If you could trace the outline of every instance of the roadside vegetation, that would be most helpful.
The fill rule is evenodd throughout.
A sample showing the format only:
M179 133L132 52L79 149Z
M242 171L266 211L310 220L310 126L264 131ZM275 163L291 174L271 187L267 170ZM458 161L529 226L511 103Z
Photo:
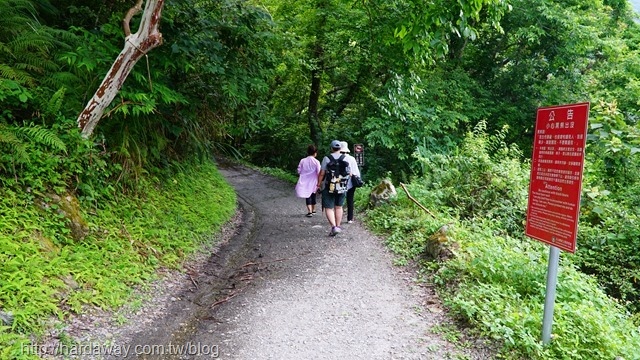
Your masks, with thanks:
M82 313L88 305L106 309L114 309L128 302L134 287L144 287L145 283L154 278L159 267L180 268L180 263L201 246L215 241L217 231L235 212L236 200L235 193L218 172L215 164L210 160L176 163L152 174L146 174L133 182L116 181L122 173L121 166L108 162L108 157L80 138L78 128L65 128L58 133L31 127L44 139L49 139L60 148L54 150L47 142L20 142L27 157L20 164L15 177L1 177L0 200L0 311L13 317L12 325L0 324L0 359L38 359L36 355L23 351L31 344L39 344L46 333L53 327L59 327L64 338L64 322L70 315ZM75 191L65 186L70 183L76 183ZM5 161L0 164L10 166L11 162Z
M52 130L31 126L22 128L4 127L4 136L15 134L16 143L5 144L0 166L5 169L15 166L15 173L0 178L0 308L5 318L12 317L11 324L0 323L0 359L38 359L34 354L24 350L31 344L40 344L43 336L54 327L61 329L61 341L64 340L64 322L71 314L81 314L89 305L112 310L128 302L134 287L144 287L149 280L154 279L159 268L180 268L180 263L201 246L214 242L219 229L235 213L236 201L235 193L218 172L215 164L210 159L169 164L165 169L146 174L136 179L124 180L122 165L108 161L110 156L79 136L79 130L73 126ZM9 150L21 150L25 157L19 158Z
M159 266L178 266L188 253L210 237L231 214L236 200L210 160L214 154L236 158L293 181L297 164L309 143L317 144L322 156L333 138L364 145L363 177L370 187L383 177L404 185L435 217L425 213L400 193L395 202L368 212L369 225L386 236L400 263L417 262L436 280L451 312L466 326L500 343L503 358L585 359L638 358L638 327L640 323L640 123L640 25L626 0L472 0L423 2L418 0L328 1L276 0L166 1L160 22L163 43L139 60L89 139L81 138L76 120L124 45L122 19L135 1L43 0L0 0L0 316L0 358L14 359L21 343L36 341L52 317L61 320L87 305L111 308L124 303L131 288L146 281ZM579 102L591 103L577 253L562 255L553 344L542 348L538 339L547 249L522 235L535 114L537 107ZM433 256L440 231L446 234L443 257ZM361 208L367 201L366 188L357 192Z
M502 359L640 359L640 335L637 319L623 303L606 295L596 279L580 271L581 257L570 254L562 254L559 274L551 345L543 346L541 342L542 321L549 250L547 246L523 235L528 186L529 167L520 161L520 150L501 141L505 137L487 135L482 126L473 131L468 134L457 151L447 154L416 152L415 157L425 168L427 175L415 179L407 186L412 196L433 213L434 217L421 210L402 193L391 203L367 212L367 225L385 236L388 245L398 256L398 263L419 263L426 280L435 283L450 312L464 327L497 343ZM598 235L589 226L579 241L597 241ZM359 196L360 207L367 206L365 196ZM586 222L587 215L583 213L581 221Z

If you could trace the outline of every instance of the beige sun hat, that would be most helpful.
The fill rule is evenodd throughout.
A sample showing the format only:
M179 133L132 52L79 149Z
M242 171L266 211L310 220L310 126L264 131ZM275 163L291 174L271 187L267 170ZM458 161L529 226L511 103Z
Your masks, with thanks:
M340 141L341 149L340 147L340 152L343 152L350 153L350 151L348 147L348 143L344 141L342 141L341 143Z

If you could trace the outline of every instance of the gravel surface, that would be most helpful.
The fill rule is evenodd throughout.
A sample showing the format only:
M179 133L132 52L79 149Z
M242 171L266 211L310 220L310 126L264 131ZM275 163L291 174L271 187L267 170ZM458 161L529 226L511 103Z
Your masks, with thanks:
M172 273L152 285L153 292L144 292L150 299L128 313L121 310L117 316L127 319L122 326L110 321L94 321L67 330L81 343L99 343L122 347L123 355L81 358L123 359L127 347L131 359L355 359L492 359L491 350L479 342L465 347L446 341L435 328L451 327L451 321L441 309L438 299L428 286L419 286L412 279L412 271L392 265L393 257L382 244L382 240L372 235L357 223L343 225L343 232L334 237L328 237L330 226L322 213L307 219L304 200L295 197L292 185L241 166L221 164L219 169L237 191L240 211L223 236L224 243L206 256L197 258L188 264L186 273ZM90 317L108 319L107 315Z

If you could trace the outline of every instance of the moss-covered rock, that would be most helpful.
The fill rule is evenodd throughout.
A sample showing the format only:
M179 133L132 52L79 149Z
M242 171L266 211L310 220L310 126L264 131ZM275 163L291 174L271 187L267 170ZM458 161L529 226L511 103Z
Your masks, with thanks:
M57 205L56 211L65 218L70 229L72 238L76 241L84 239L89 231L88 225L81 214L81 208L77 198L73 195L68 193L63 196L61 196L54 194L49 194L52 203ZM46 204L42 206L47 207L50 205Z
M59 248L54 244L52 240L44 236L40 231L36 231L33 236L33 237L40 247L40 250L49 257L53 257L59 252Z

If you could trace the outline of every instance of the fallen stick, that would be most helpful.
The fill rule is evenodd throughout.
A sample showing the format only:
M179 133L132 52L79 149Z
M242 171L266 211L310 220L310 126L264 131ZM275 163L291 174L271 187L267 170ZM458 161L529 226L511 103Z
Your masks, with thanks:
M240 268L244 268L249 266L258 265L258 266L261 265L289 260L295 259L295 258L299 257L298 255L297 257L283 258L270 261L260 262L250 262L245 264ZM311 252L306 252L308 253L301 254L300 256L305 255L307 255Z
M234 291L233 293L225 298L220 300L216 302L211 305L211 308L213 308L216 306L226 302L233 298L237 295L239 291Z
M198 285L191 275L189 275L189 277L191 281L194 285L197 288L195 289L199 289L199 286Z
M241 268L244 268L249 266L258 265L262 265L270 263L280 262L283 261L289 260L292 258L283 258L281 259L277 259L272 261L258 262L249 262L243 265Z
M415 199L411 196L406 187L405 184L401 183L400 184L400 185L403 189L407 195L409 199L430 215L435 218L437 217L430 211L425 207L422 205Z

